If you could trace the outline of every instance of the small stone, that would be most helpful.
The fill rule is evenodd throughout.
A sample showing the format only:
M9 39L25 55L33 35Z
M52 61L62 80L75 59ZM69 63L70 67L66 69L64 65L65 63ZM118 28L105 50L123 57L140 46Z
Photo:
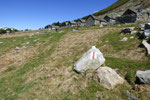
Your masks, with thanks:
M137 100L137 98L138 97L134 96L128 92L126 92L125 95L126 96L132 100Z
M3 44L3 42L0 42L0 44Z
M120 41L124 42L128 40L128 39L129 38L125 37L121 40Z
M27 45L31 43L30 42L26 42Z
M133 39L135 37L131 36L130 39Z
M131 34L133 34L137 33L137 31L131 31Z
M24 49L27 49L27 47L25 46L21 47Z
M21 48L17 47L16 46L16 50L19 50Z
M79 31L77 29L73 29L73 32Z

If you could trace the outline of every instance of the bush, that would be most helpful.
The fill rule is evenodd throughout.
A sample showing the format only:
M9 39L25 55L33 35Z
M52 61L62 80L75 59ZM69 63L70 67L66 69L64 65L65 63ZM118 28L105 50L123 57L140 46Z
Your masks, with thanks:
M6 32L6 30L2 29L0 29L0 34L5 34Z

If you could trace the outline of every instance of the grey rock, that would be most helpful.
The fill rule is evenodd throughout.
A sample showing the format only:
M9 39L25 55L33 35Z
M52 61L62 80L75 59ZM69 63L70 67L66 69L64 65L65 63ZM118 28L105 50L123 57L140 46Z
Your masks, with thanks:
M16 47L16 50L20 50L20 48L18 47Z
M24 49L27 49L27 47L25 46L21 47Z
M31 43L30 42L26 42L27 45Z
M137 83L150 85L150 70L144 71L140 71L139 69L136 73L137 81Z
M129 99L133 100L137 100L137 97L132 95L133 94L127 93L125 93L125 97L126 95Z
M77 71L79 73L83 73L87 70L90 69L94 69L95 70L99 68L103 63L104 65L105 59L103 56L103 55L99 49L97 49L94 45L92 48L85 53L82 57L83 58L80 58L75 64L75 68L74 66L75 71Z
M136 27L140 29L140 30L144 30L145 29L145 25L144 24L140 24Z
M0 42L0 44L3 44L3 42Z
M145 30L150 29L150 23L146 23L148 24L145 24Z
M131 31L131 33L132 35L138 32L136 31Z
M150 56L150 44L145 40L143 40L142 43L144 45L147 50L147 56Z
M133 39L134 37L135 36L131 36L130 39Z
M148 38L150 37L150 30L144 30L144 35L147 39Z
M121 40L120 41L124 42L128 40L128 39L129 38L125 37Z
M128 28L126 28L122 30L123 35L124 34L131 33L131 30Z
M71 30L74 32L75 32L79 31L76 29Z
M121 84L125 83L124 82L124 79L117 74L115 70L111 69L112 68L105 66L107 67L101 67L97 70L95 75L94 76L94 80L98 81L103 87L109 89L113 89L116 85Z

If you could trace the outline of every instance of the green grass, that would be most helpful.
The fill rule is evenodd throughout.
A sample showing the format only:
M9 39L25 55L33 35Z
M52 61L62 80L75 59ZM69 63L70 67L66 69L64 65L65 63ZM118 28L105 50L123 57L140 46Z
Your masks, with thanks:
M33 35L31 38L28 36L19 37L5 38L0 38L0 41L4 43L2 44L0 44L0 55L1 55L14 48L15 50L16 46L17 46L21 48L23 46L34 46L37 44L35 43L42 42L43 40L43 43L45 39L51 35L52 34L41 34L37 35ZM36 42L33 41L37 39L41 39ZM26 43L29 42L31 43L27 45Z

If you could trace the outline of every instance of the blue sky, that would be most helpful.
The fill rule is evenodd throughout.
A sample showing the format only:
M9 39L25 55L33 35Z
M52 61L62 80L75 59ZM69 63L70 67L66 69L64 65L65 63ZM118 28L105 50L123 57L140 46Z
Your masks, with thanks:
M92 14L97 11L101 10L109 6L118 0L0 0L0 27L11 27L19 29L37 29L45 26L54 22L56 22L60 21L60 22L77 19L77 18L81 18L90 14Z

